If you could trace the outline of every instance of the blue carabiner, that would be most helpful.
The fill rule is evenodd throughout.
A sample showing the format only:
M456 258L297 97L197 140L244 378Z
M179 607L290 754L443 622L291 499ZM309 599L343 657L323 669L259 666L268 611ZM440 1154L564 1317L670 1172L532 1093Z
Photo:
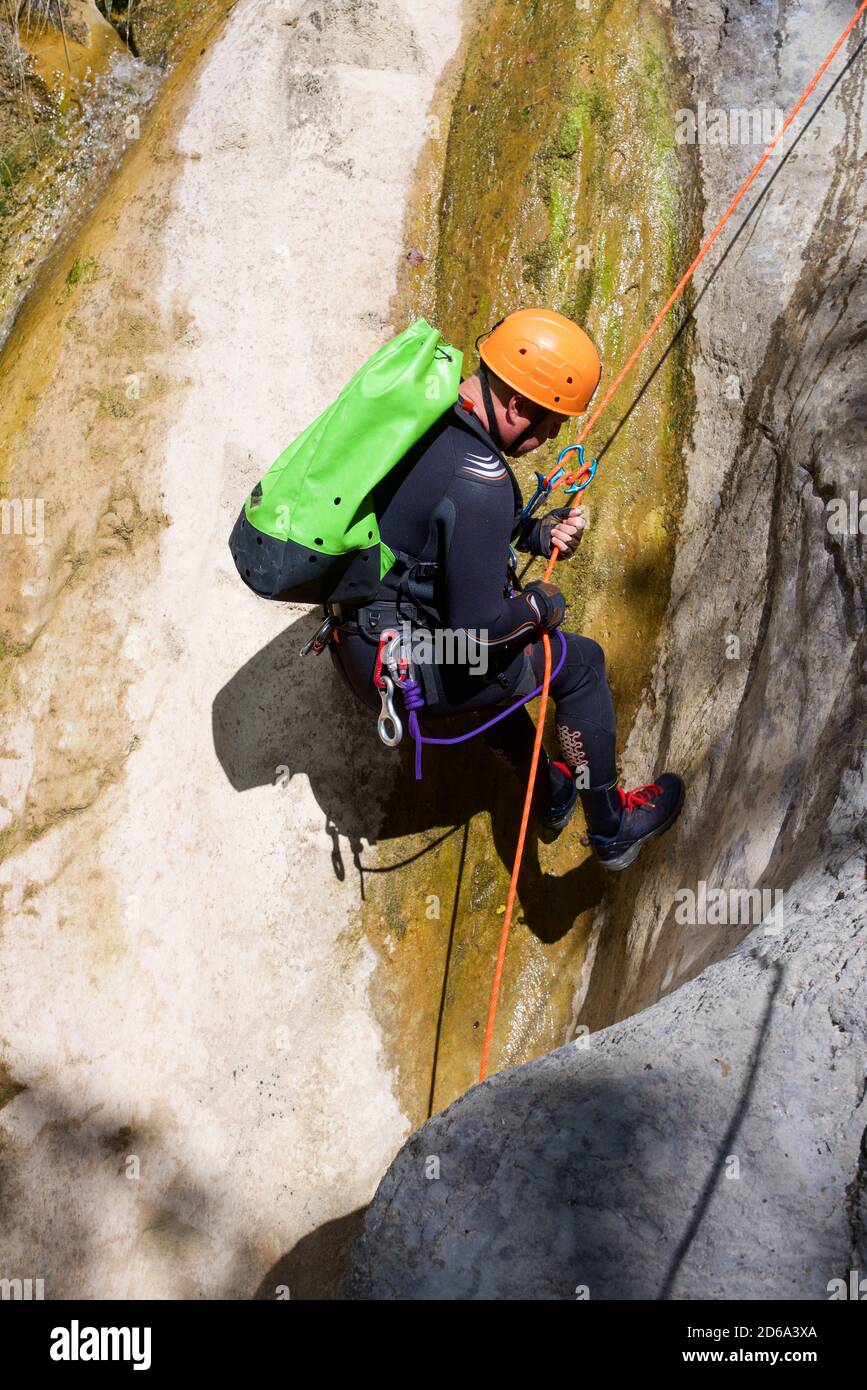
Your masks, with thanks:
M577 472L587 471L587 477L583 482L577 483L573 482L564 488L564 492L568 494L575 494L585 489L592 481L595 476L598 466L598 459L593 459L589 464L585 464L583 444L574 444L566 447L558 457L558 464L562 464L562 460L572 451L577 451L579 466ZM561 467L560 472L566 471Z
M522 522L531 516L545 496L549 495L553 488L566 471L562 468L558 468L548 481L545 474L536 470L535 474L537 482L536 490L520 514L518 521Z

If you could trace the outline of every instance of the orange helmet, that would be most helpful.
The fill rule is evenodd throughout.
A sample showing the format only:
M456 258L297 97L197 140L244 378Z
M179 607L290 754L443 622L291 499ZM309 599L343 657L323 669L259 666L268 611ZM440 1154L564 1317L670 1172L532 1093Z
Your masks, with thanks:
M577 416L584 412L601 376L601 362L594 344L582 328L556 311L545 308L527 308L510 313L494 327L479 349L480 358L492 372L522 395L551 411L566 416Z

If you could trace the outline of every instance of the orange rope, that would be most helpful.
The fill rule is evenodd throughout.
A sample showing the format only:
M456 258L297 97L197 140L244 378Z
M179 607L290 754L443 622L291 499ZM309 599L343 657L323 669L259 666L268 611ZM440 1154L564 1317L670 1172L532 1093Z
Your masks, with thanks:
M503 925L495 969L487 1023L483 1044L480 1072L480 1081L485 1079L505 959L508 938L517 890L517 884L521 866L544 730L544 715L547 705L552 663L550 639L545 633L543 637L544 659L544 674L541 695L540 715L537 724L527 790L525 798L514 863L507 898ZM552 558L552 563L556 558L556 553Z
M859 8L815 74L777 133L770 142L663 307L579 434L576 444L584 442L609 402L672 308L680 298L689 282L782 137L789 128L825 72L867 8L867 0L863 0Z
M829 66L867 9L867 0L863 0L856 12L742 185L672 293L579 434L576 443L583 443L629 372L675 304L782 137L790 126ZM496 963L483 1046L479 1080L483 1081L486 1076L509 934L510 930L543 736L551 671L551 652L549 636L543 635L545 670L533 754ZM558 549L554 548L545 571L545 580L550 580L557 558Z

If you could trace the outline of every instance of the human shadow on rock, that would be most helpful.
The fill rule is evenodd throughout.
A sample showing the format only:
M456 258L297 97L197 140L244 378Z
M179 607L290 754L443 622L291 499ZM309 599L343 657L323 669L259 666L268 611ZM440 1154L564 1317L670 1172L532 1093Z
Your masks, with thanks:
M252 656L217 694L211 720L216 754L229 782L239 792L304 775L323 814L335 845L333 858L336 877L346 876L339 837L348 839L358 872L366 872L362 857L368 845L418 834L430 836L431 847L478 813L490 812L493 843L503 866L512 869L524 791L479 738L454 748L424 748L423 780L414 780L413 742L406 732L399 750L386 749L376 733L376 714L360 704L346 687L327 653L300 657L300 649L321 621L318 609L301 616ZM570 928L577 915L595 905L602 896L602 880L596 865L588 859L558 878L541 872L535 838L528 838L521 904L527 925L545 940L556 940ZM446 722L436 734L461 732L470 726L467 720Z

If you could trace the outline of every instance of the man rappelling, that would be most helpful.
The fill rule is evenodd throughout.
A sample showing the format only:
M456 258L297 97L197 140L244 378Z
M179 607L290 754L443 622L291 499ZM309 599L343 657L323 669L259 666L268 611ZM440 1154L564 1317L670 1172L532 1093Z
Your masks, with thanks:
M457 402L436 420L371 495L381 541L395 557L372 599L361 606L330 605L329 652L357 698L379 709L384 636L409 623L463 633L470 653L464 662L420 661L415 672L426 726L445 716L469 712L492 715L526 697L541 684L544 668L543 634L560 630L562 659L551 682L560 758L552 762L542 753L535 789L534 808L546 839L566 828L580 796L587 823L589 843L604 868L621 871L634 861L647 840L668 830L681 810L685 790L678 775L664 771L655 781L627 791L617 785L615 715L600 644L585 636L562 630L566 604L559 587L540 579L519 587L511 548L532 555L568 560L575 552L587 522L581 506L559 507L538 518L527 515L521 492L507 458L523 457L556 438L564 422L584 413L601 377L601 360L583 328L551 309L529 307L508 315L480 342L478 370L460 383ZM483 732L490 748L526 782L530 767L536 729L523 704Z

